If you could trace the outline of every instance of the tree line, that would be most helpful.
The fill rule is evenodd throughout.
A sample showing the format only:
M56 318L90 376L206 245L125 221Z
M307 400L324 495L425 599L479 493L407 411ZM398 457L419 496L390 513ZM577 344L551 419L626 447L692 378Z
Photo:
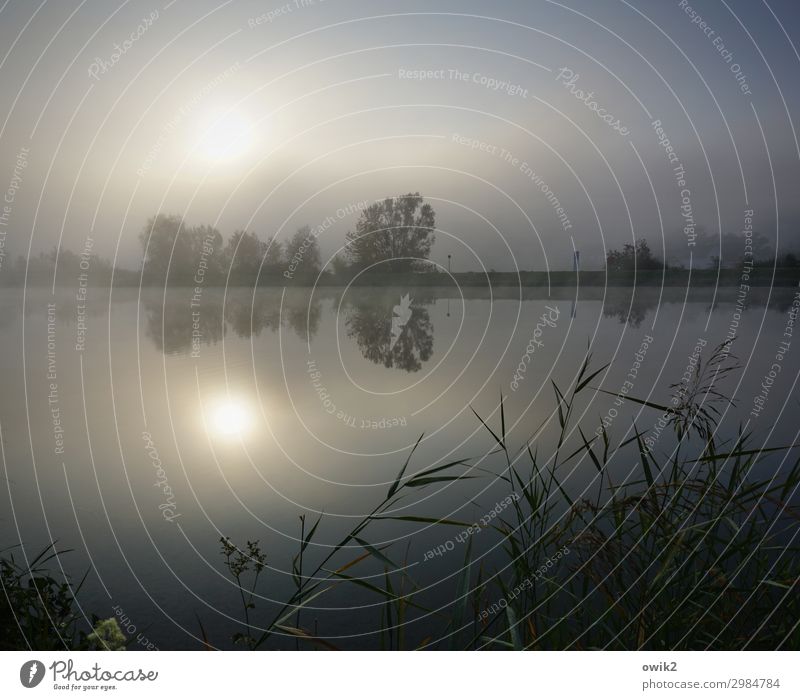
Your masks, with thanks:
M158 214L150 218L137 237L142 251L142 263L138 271L114 266L112 262L93 253L82 257L67 249L54 249L27 259L22 256L0 273L0 284L51 284L56 273L56 284L73 285L80 274L87 273L90 285L105 285L112 282L123 285L142 283L152 285L197 286L310 283L320 275L344 279L361 270L396 273L426 271L430 269L429 256L435 240L435 212L418 192L384 199L362 210L354 230L347 232L343 248L323 271L318 238L323 229L303 226L283 240L275 236L266 241L252 231L236 230L226 240L216 227L205 224L189 225L181 215Z
M144 277L148 282L184 284L252 284L257 281L310 282L317 278L323 268L318 240L319 232L308 226L301 227L286 240L263 240L251 231L237 230L225 241L218 229L205 225L188 227L180 216L159 215L150 219L138 237L143 249ZM362 210L354 230L347 233L344 249L334 258L328 274L342 276L381 265L380 272L409 272L418 269L428 258L435 239L435 212L418 193L383 200Z
M693 258L693 267L711 269L740 267L745 261L755 268L773 267L791 269L800 268L800 258L797 253L789 252L776 255L770 243L762 234L754 233L749 242L749 253L745 256L745 240L743 234L724 234L713 248L706 235L701 249L708 255L705 259L700 251ZM621 249L609 249L606 254L606 270L611 273L625 273L637 270L683 269L685 265L666 262L653 253L646 239L642 238L632 243L625 243Z
M180 215L159 214L150 218L137 237L142 249L142 265L137 271L113 265L111 261L95 254L79 255L67 249L54 250L27 258L19 256L14 263L0 268L0 284L51 284L56 273L56 284L73 285L81 274L86 274L91 286L116 285L137 285L140 280L147 285L204 286L310 283L322 276L322 282L349 281L357 272L367 272L374 278L384 274L434 272L439 270L429 259L435 239L436 217L433 207L418 192L384 199L362 210L353 230L347 232L344 246L323 269L318 238L323 229L303 226L281 241L276 235L266 241L252 231L237 230L226 240L217 228L206 224L190 226ZM665 260L653 253L646 239L642 238L605 253L606 270L611 273L666 269L679 270L685 266L671 242ZM695 268L739 267L744 260L745 241L742 234L726 234L717 239L700 230L692 262ZM800 255L788 251L777 256L768 239L755 232L748 241L753 267L800 268Z

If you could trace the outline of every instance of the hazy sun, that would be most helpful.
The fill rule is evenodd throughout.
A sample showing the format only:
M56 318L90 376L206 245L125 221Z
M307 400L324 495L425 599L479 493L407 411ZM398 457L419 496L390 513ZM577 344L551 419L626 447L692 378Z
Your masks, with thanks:
M214 405L210 413L210 426L217 434L225 436L241 436L247 432L251 424L251 415L246 405L241 401L231 398L227 398Z
M218 162L233 160L245 154L251 149L253 142L253 131L249 120L241 113L234 111L222 111L209 115L198 124L195 147L197 154L207 160Z

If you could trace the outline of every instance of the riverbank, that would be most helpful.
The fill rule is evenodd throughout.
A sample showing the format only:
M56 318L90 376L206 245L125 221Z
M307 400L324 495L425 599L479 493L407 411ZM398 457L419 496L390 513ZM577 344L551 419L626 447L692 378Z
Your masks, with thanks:
M467 272L451 273L372 273L337 275L327 272L307 278L289 280L282 276L259 276L257 282L261 287L409 287L470 288L506 287L523 288L625 287L671 287L675 288L698 287L714 288L719 287L739 288L743 284L753 287L796 287L800 282L800 268L765 268L754 268L745 275L740 269L694 269L640 270L635 272L611 272L604 270L574 271ZM115 273L113 283L115 288L140 286L141 281L138 271L120 270ZM90 276L85 285L91 287L108 287L112 279L108 276ZM230 279L228 287L253 287L257 280L253 277ZM16 288L23 286L20 280L7 278L0 281L0 288ZM52 286L52 279L28 279L28 286ZM163 283L145 279L141 286L163 289ZM70 286L63 276L57 282L56 286ZM170 282L169 288L192 287L187 285Z

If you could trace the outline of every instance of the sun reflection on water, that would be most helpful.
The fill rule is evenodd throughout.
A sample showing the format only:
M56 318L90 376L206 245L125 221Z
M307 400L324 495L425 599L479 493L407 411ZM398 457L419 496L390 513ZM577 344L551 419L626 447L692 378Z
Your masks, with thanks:
M250 408L243 400L232 397L227 397L212 404L207 414L207 423L209 430L218 435L226 437L234 437L246 435L252 426L252 417Z

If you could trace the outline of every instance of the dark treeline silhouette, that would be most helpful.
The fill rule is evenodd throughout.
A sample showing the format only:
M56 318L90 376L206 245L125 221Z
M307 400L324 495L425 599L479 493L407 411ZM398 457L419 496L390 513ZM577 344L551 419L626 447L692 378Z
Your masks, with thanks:
M150 218L137 237L142 249L142 267L137 270L114 268L109 260L90 252L80 255L63 248L26 259L22 256L0 272L0 285L51 285L74 286L82 274L86 284L92 286L108 285L112 280L119 285L144 284L150 286L223 286L288 285L348 281L355 275L366 270L378 274L428 272L435 268L427 262L435 237L435 211L417 192L378 202L362 210L354 231L347 232L343 252L335 257L328 269L322 270L318 237L328 226L302 227L282 241L275 237L265 241L252 231L236 230L226 240L218 229L207 224L189 225L180 214L159 214Z
M64 248L26 258L22 256L0 268L0 285L106 286L110 284L181 287L328 285L352 284L369 286L450 284L452 280L429 259L435 239L436 217L433 209L418 192L379 201L362 210L354 230L347 232L343 249L324 270L317 237L329 227L302 227L282 240L275 236L265 241L252 231L235 230L226 240L217 228L206 224L190 225L179 215L161 214L151 217L138 235L142 250L142 268L135 270L122 268L88 249L79 254ZM659 254L644 237L606 252L605 269L581 271L581 285L623 285L682 284L687 278L688 250L692 253L693 284L738 284L737 270L745 264L763 273L777 267L781 272L775 277L757 273L752 284L794 284L800 272L800 253L789 251L776 252L766 237L757 232L711 236L698 227L692 248L685 239L673 238ZM577 282L573 271L528 272L454 273L460 285L571 286Z
M746 235L744 231L711 235L702 227L697 227L693 246L687 247L685 238L677 235L668 239L666 247L666 259L670 268L680 268L688 266L690 251L692 256L693 268L732 269L740 268L745 261L757 268L769 268L774 267L788 269L800 268L800 251L796 250L793 243L788 249L783 245L783 250L776 251L774 244L764 235L756 230Z
M285 242L275 239L268 242L262 240L253 232L236 230L226 242L218 229L207 225L189 226L180 216L160 214L150 219L139 236L143 251L143 282L152 285L196 286L249 285L278 281L307 283L313 281L320 272L320 257L317 239L309 227L303 227Z
M776 256L774 249L768 240L762 234L755 232L748 240L743 233L735 234L724 234L721 238L715 239L701 231L698 235L693 248L693 264L694 268L719 269L736 269L742 267L745 263L755 268L771 268L792 269L800 267L800 255L791 251L781 253ZM669 251L667 264L652 252L650 245L644 237L632 243L624 244L621 250L611 249L607 252L606 259L607 270L611 273L630 272L634 270L684 269L686 265L674 261L670 262Z
M149 284L202 285L309 284L317 280L322 270L318 237L324 228L301 227L286 240L262 240L255 232L237 231L225 242L219 230L206 225L190 226L179 216L162 214L151 218L139 236L143 251L143 279ZM434 241L435 213L417 192L384 200L363 210L354 230L347 233L344 252L336 257L330 268L322 274L328 278L347 278L359 271L378 266L381 273L413 272L420 269L428 259Z
M664 266L664 262L653 255L646 239L639 239L633 244L624 244L622 250L609 250L606 257L607 268L609 272L628 272L637 269L645 270L660 269Z

